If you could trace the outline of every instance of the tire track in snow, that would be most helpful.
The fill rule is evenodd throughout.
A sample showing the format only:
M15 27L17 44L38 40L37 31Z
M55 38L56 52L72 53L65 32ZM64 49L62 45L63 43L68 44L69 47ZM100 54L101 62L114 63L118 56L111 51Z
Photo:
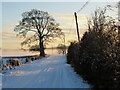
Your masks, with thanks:
M9 88L7 87L12 88L87 88L91 87L87 84L82 82L84 81L77 75L75 74L77 73L73 72L72 67L71 69L70 65L66 64L66 56L62 56L62 55L60 56L51 56L47 58L45 58L38 60L34 61L34 62L27 65L24 65L20 67L19 68L18 66L16 70L11 70L10 72L14 73L18 70L19 71L24 71L29 72L29 74L25 75L24 74L21 76L13 76L8 73L3 76L3 78L6 78L6 81L3 81L3 87L5 88ZM40 71L36 73L34 73L36 71ZM30 72L34 72L33 73L32 75Z

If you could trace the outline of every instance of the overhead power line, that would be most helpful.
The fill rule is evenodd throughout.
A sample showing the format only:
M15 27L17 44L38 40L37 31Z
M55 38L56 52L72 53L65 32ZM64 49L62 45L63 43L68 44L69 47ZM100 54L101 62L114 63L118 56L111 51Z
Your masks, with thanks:
M88 0L77 12L76 13L80 12L89 2L91 0Z
M88 0L76 13L80 12L89 2L91 0ZM67 38L69 36L72 29L72 27L74 20L74 15L72 21L68 34Z
M79 12L88 4L89 0L76 12L74 12L75 19L76 23L76 27L78 39L78 42L80 42L80 37L78 24L77 17L77 13Z

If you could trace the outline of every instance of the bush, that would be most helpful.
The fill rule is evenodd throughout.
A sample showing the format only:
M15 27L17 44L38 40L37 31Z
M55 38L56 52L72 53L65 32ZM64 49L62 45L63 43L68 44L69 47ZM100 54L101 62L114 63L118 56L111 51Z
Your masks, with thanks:
M79 74L86 80L96 88L120 88L119 84L120 80L120 78L116 78L116 72L120 72L120 70L118 70L118 65L120 65L120 52L118 36L118 30L116 21L105 16L106 9L105 7L105 10L99 10L95 11L95 14L92 20L94 21L88 21L93 23L89 23L88 26L89 27L88 32L84 33L80 43L71 43L71 44L68 49L67 59L67 63L71 64L74 68L77 73ZM119 76L118 74L117 76Z
M12 66L19 66L20 64L20 63L19 59L11 59L13 60L8 60L7 63L8 64Z
M73 61L74 57L76 53L74 51L76 50L74 50L77 45L77 43L75 42L71 42L70 46L68 48L67 61L68 64L71 64ZM72 52L71 53L71 51L72 51Z
M32 62L31 58L26 58L26 62Z

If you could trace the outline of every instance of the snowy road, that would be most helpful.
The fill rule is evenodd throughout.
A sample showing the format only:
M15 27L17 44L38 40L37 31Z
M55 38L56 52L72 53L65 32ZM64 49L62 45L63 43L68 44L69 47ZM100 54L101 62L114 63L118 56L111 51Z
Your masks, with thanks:
M70 65L66 64L66 56L54 55L55 56L50 56L46 58L40 59L42 60L37 60L31 63L25 64L20 66L13 70L9 70L6 74L3 75L3 88L89 88L90 86L83 81L74 71L73 73L72 67L71 69Z

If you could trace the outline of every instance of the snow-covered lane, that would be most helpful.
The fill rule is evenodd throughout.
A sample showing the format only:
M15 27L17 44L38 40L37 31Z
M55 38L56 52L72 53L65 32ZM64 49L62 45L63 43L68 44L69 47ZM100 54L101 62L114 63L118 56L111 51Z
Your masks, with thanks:
M3 75L3 88L89 88L90 86L82 80L82 78L77 75L70 66L71 65L66 64L66 56L60 55L55 55L53 56L49 56L49 57L34 61L34 62L22 65L22 66L15 68L17 69L6 71L8 72Z

